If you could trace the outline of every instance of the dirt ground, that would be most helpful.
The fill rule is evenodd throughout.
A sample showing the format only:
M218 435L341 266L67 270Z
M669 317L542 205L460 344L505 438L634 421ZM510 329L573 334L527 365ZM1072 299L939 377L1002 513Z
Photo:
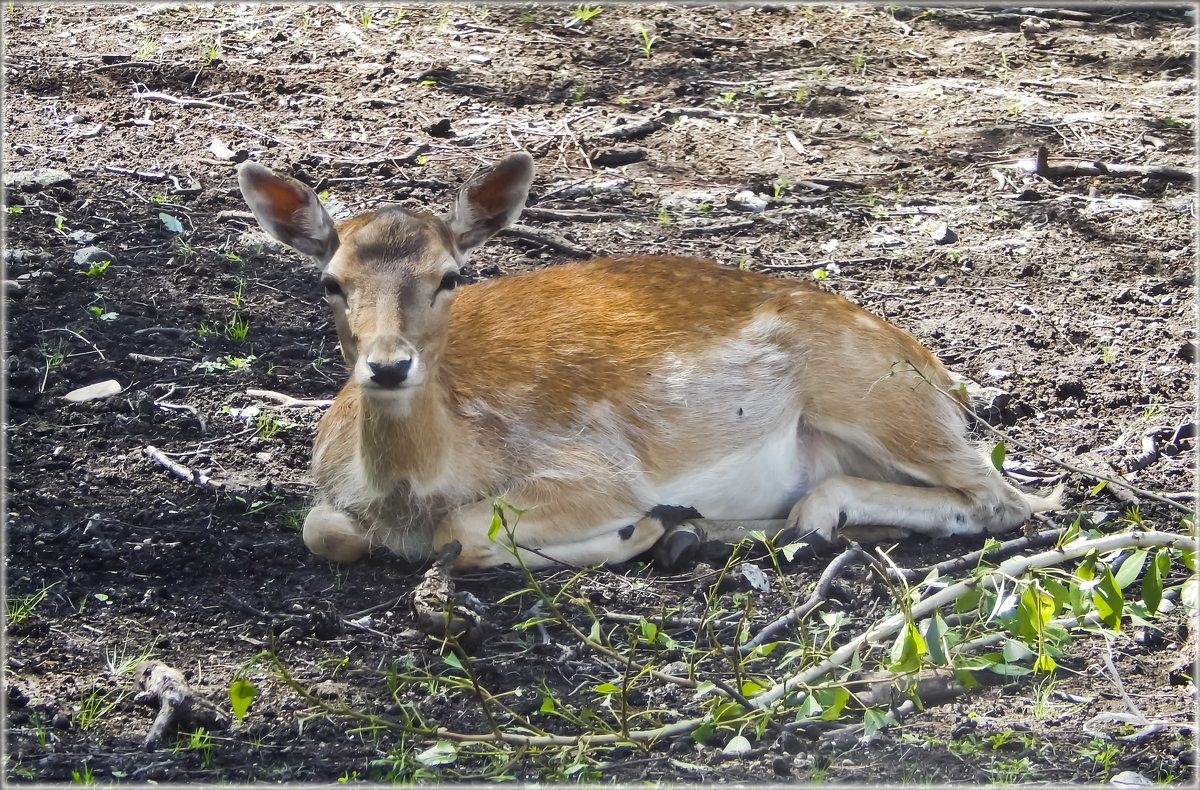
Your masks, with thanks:
M1171 726L1134 741L1109 741L1083 729L1097 713L1126 711L1102 637L1077 636L1052 679L1029 674L916 713L865 740L830 738L809 727L762 737L746 753L683 736L649 746L567 750L472 747L440 765L434 742L321 710L257 655L272 646L286 672L323 703L469 733L489 730L480 706L434 642L413 630L408 603L423 570L385 556L343 568L310 557L296 532L314 492L306 469L319 407L284 407L255 389L306 399L332 399L346 373L314 269L258 232L236 188L236 163L250 158L311 183L335 212L392 201L439 211L473 170L519 148L533 153L538 170L522 229L505 232L476 254L471 276L485 279L594 254L689 254L821 284L914 333L957 373L997 391L988 418L1052 456L1194 505L1194 188L1169 168L1194 169L1195 35L1187 10L1096 6L1059 13L850 6L677 7L602 4L591 18L567 5L275 6L14 4L4 7L7 475L6 777L9 781L250 782L525 780L848 783L1105 783L1126 771L1161 784L1193 782L1196 756L1189 729ZM558 733L580 732L546 711L546 699L578 700L621 669L582 649L562 625L520 629L537 612L525 578L501 569L457 579L483 606L491 630L472 651L473 673L518 713ZM1179 667L1195 654L1190 612L1184 609L1125 629L1110 647L1124 689L1148 718L1185 725L1195 713L1195 684ZM710 567L673 575L637 562L584 575L537 573L545 590L569 589L567 615L586 623L584 603L609 627L669 611L699 618ZM228 710L231 682L246 677L259 692L245 718L225 729L169 735L159 750L140 749L155 710L135 702L131 660L148 654L183 672L196 691ZM1040 489L1065 481L1067 506L1048 520L1060 527L1081 513L1110 526L1135 502L1128 494L1010 445L1008 464L1016 482ZM846 635L895 608L886 589L861 571L845 579ZM898 565L915 569L980 548L977 541L906 542L891 554ZM737 592L758 626L787 610L776 578L769 593ZM1178 510L1142 496L1138 512L1149 529L1178 530ZM653 688L640 703L664 713L697 705L677 688ZM824 569L810 560L783 569L790 589L805 591ZM112 379L118 393L70 402L72 390ZM1083 172L1030 173L1042 145L1052 166L1084 164ZM147 447L180 467L186 480L149 456Z

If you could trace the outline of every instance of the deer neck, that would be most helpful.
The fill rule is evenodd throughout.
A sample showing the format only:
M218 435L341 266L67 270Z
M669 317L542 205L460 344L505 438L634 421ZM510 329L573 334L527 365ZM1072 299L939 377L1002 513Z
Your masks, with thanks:
M392 399L374 398L360 392L359 443L364 471L371 486L377 490L390 491L402 483L417 489L426 488L445 468L455 429L454 418L446 402L446 395L432 381L399 398Z

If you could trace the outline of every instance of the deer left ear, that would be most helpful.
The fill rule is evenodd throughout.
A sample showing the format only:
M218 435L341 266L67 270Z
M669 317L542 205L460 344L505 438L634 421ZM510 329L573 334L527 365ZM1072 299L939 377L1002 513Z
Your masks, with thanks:
M338 248L339 239L332 220L311 188L294 179L277 175L264 166L247 161L238 170L239 185L243 196L261 227L274 238L313 258L320 267L324 268Z
M491 169L473 178L462 188L449 214L444 218L452 233L458 250L466 253L517 219L524 207L533 176L533 160L527 153L521 152L507 157Z

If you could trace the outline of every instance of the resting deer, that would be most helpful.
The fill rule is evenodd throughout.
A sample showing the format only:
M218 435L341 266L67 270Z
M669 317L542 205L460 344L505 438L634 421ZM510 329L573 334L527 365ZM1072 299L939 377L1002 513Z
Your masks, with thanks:
M468 285L461 273L471 251L521 214L532 179L532 159L518 152L466 183L449 212L439 217L390 204L335 225L310 188L249 161L239 169L240 190L265 231L316 261L351 375L318 428L312 466L320 497L304 523L303 538L311 552L338 562L352 561L381 546L410 559L428 558L457 540L459 568L511 562L515 550L531 569L558 562L581 565L624 561L653 547L683 514L702 515L713 530L769 523L812 541L829 541L843 528L883 528L882 535L955 535L1007 531L1055 501L1022 493L1007 483L968 440L963 398L940 362L913 337L844 299L811 286L683 257L632 256L564 265ZM512 535L488 536L498 497L523 512Z

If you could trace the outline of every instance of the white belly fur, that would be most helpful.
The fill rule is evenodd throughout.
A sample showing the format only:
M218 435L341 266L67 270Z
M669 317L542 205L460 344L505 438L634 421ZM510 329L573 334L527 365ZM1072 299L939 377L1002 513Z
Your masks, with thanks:
M837 472L838 460L827 438L798 429L798 421L792 420L780 426L757 443L732 449L725 455L714 454L706 464L690 468L670 480L654 485L658 503L693 507L708 519L761 519L786 517L794 503L819 480Z

